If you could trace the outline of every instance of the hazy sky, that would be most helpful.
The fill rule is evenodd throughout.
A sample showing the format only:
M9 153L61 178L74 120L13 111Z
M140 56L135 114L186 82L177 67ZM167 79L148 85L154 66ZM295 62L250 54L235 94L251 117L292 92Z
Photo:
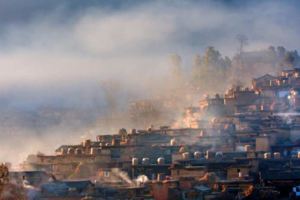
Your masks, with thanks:
M0 76L0 82L2 86L19 84L33 85L37 83L41 84L66 83L107 78L115 78L132 79L137 82L141 80L131 73L142 73L148 76L155 75L166 67L168 55L173 52L182 55L184 62L188 64L195 53L202 53L207 46L213 45L225 55L233 55L236 51L238 45L235 39L237 34L247 34L249 42L248 50L267 47L271 45L283 45L290 49L297 49L300 42L298 38L299 28L299 3L295 1L249 1L249 4L244 1L182 1L178 0L152 1L112 1L53 0L49 1L43 0L0 0L0 68L2 72Z

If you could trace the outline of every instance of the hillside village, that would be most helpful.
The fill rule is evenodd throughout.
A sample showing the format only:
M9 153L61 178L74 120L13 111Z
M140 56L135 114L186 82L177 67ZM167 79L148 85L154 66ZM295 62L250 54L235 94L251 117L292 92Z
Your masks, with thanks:
M238 86L228 89L226 93L200 99L197 106L187 107L178 126L172 126L150 127L144 130L136 129L127 130L122 127L117 134L100 135L94 140L88 139L77 145L68 145L68 141L62 141L62 146L56 149L54 155L37 154L28 156L27 160L22 164L22 172L10 172L9 180L21 185L25 183L35 188L40 199L174 199L278 199L288 197L296 200L300 176L300 116L298 112L300 108L300 71L297 67L293 69L284 70L277 76L266 74L252 80L252 85L245 87Z

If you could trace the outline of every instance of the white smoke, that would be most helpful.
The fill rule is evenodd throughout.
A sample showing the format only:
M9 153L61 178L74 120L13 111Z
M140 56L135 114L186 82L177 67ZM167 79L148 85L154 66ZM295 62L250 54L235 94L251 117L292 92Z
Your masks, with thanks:
M202 54L207 46L214 46L226 55L233 55L236 51L238 45L234 37L240 33L245 33L249 38L248 50L260 48L270 45L283 45L290 49L297 49L300 45L298 38L299 33L298 18L299 14L297 6L281 1L256 2L249 5L232 7L222 3L212 3L208 1L159 1L134 4L117 9L96 5L92 7L86 6L73 12L71 7L56 0L44 4L36 0L24 1L12 1L0 1L0 21L3 25L0 30L0 117L1 127L0 160L16 162L24 158L27 153L34 153L40 149L52 151L63 142L68 143L76 142L76 137L82 135L81 131L86 131L105 110L105 103L96 103L104 101L102 95L94 96L102 91L88 89L104 80L117 80L122 86L122 91L132 98L157 95L159 89L165 84L164 77L167 73L167 56L174 52L181 55L183 66L189 66L194 54L198 53ZM53 115L60 115L60 111L66 109L65 114L51 125L40 126L50 120L38 121L40 116L36 110L40 111L44 107L49 107ZM118 98L121 102L128 101L126 95L122 95ZM68 118L72 118L72 124L68 122ZM49 116L47 112L43 112L44 116ZM28 16L23 21L23 15Z

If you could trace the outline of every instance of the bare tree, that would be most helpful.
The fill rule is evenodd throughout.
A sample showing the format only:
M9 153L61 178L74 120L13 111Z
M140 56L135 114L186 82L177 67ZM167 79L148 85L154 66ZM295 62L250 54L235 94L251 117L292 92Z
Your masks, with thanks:
M239 48L238 50L239 54L242 54L243 51L245 46L248 45L248 39L246 35L242 34L238 34L236 37L236 38L239 43Z
M171 71L173 78L178 79L182 78L182 61L181 57L177 54L172 54L171 56L170 54L170 59Z

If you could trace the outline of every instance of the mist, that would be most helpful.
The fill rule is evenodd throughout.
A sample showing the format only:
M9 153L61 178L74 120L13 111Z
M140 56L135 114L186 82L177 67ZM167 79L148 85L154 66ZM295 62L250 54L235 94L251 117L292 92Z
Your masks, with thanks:
M299 29L299 3L295 1L255 1L243 4L238 1L169 1L113 1L109 3L93 1L86 3L79 1L39 1L35 0L15 2L0 1L0 105L1 140L0 145L0 161L18 162L25 159L27 154L39 151L49 153L63 143L79 142L82 135L93 137L103 131L117 129L127 124L120 120L120 127L107 127L101 121L110 111L112 105L117 113L112 117L120 115L130 101L160 96L165 93L171 83L165 81L170 72L169 56L175 53L181 56L183 69L189 69L195 54L204 54L206 46L214 46L225 56L234 56L238 50L237 34L246 34L249 39L249 45L244 48L248 51L260 50L272 45L281 45L291 49L296 49L300 46L298 37ZM112 96L117 100L113 105L109 103L103 85L108 82L117 83L118 89Z

